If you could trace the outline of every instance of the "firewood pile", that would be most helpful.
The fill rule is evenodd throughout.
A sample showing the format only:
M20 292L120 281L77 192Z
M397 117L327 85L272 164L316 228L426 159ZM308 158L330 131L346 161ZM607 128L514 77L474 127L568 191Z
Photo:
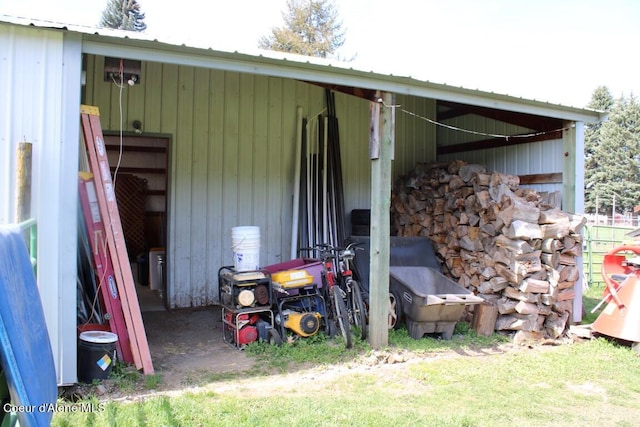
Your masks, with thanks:
M586 223L585 217L559 210L559 193L544 193L520 187L519 177L495 172L487 172L484 166L457 161L449 164L418 164L412 172L395 183L392 196L391 214L398 236L425 236L431 239L444 266L443 270L461 285L494 304L499 310L494 330L537 332L551 338L557 338L565 333L573 308L574 286L580 275L575 257L581 256L582 242L580 231Z

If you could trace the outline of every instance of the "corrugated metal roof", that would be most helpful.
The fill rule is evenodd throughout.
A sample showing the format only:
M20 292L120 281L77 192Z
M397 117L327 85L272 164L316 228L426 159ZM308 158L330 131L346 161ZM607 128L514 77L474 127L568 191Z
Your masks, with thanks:
M178 38L164 36L160 38L143 33L85 26L4 15L0 15L0 21L12 24L75 32L83 35L83 49L85 53L219 69L296 79L385 91L504 110L590 123L606 119L604 112L561 105L535 100L421 80L405 76L378 73L374 71L354 68L352 64L324 59L257 49L252 52L246 52L217 50L210 46L204 46L194 43L187 45Z

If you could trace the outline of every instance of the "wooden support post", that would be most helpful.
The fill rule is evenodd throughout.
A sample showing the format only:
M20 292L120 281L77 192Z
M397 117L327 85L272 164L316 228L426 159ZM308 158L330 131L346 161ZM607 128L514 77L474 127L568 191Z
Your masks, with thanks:
M562 200L562 210L570 212L581 212L584 207L584 171L584 122L564 122L565 128L563 132L563 177ZM576 291L576 296L573 301L573 309L572 318L573 322L578 323L582 321L582 280L584 276L582 270L582 258L580 255L576 260L580 273L579 278L574 287Z
M18 223L25 221L30 218L31 192L32 158L32 144L28 142L22 142L17 145L16 178L16 199L15 222Z
M370 299L369 312L369 342L373 349L378 349L388 344L389 285L390 229L391 165L395 126L394 95L390 93L376 93L377 102L371 102L370 109L370 141L371 169L372 173L371 182L370 270L369 294Z

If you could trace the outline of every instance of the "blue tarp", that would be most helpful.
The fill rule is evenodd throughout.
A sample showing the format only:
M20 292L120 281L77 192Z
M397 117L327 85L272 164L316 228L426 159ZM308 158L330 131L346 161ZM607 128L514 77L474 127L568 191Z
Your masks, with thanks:
M57 398L57 387L54 361L41 302L31 261L23 238L19 228L0 227L0 364L5 373L11 398L11 404L23 408L16 413L21 426L50 426Z

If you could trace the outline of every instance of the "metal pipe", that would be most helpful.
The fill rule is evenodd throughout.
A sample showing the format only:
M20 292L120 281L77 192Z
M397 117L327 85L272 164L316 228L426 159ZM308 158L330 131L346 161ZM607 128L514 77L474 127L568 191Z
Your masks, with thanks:
M303 112L302 107L297 107L296 114L297 123L296 130L296 147L295 162L294 179L293 202L291 237L291 243L290 258L293 259L297 257L298 235L299 212L300 194L300 180L302 140L302 132Z

